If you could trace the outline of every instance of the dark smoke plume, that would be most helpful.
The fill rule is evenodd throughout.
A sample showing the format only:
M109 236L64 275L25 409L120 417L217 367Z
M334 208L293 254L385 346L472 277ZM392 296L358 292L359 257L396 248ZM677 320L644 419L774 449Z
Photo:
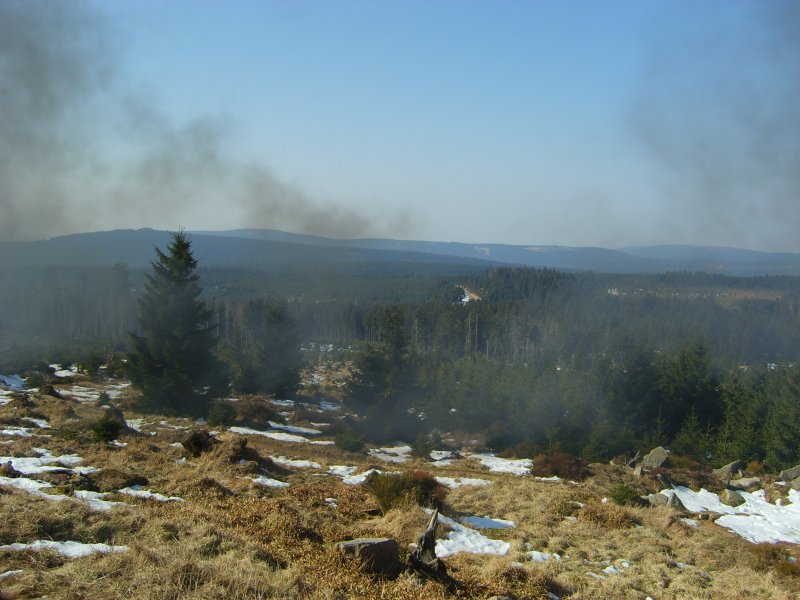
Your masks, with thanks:
M226 150L231 128L226 119L202 117L183 123L176 122L134 90L127 89L124 76L119 71L121 49L114 41L113 28L91 4L77 1L0 0L0 239L31 239L66 233L110 228L156 226L167 222L169 227L207 225L216 214L222 222L242 227L268 227L345 238L381 234L407 224L402 212L382 223L346 208L311 201L301 190L281 182L266 166L238 158Z
M790 0L757 1L732 4L744 11L729 11L730 5L720 2L675 4L669 6L684 11L683 25L690 20L696 28L680 36L664 22L658 30L670 30L669 40L656 37L646 68L642 93L635 108L634 123L638 135L662 169L663 187L667 202L660 220L666 239L766 249L800 251L800 92L800 36L795 28L800 20L800 3Z

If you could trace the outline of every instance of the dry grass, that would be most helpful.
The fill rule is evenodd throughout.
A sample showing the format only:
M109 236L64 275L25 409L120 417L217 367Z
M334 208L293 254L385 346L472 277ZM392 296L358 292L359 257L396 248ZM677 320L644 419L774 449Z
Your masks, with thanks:
M364 536L389 536L399 540L402 557L427 524L428 516L416 506L404 505L376 515L377 502L364 486L348 486L323 473L330 464L357 464L361 470L371 465L366 456L324 446L289 444L265 438L222 434L214 451L178 463L186 452L169 445L187 437L190 422L145 415L125 415L145 418L157 435L124 434L125 449L93 442L84 430L102 414L95 406L34 395L27 404L0 407L0 419L7 423L25 416L48 419L54 428L37 432L53 437L9 438L0 453L32 457L35 448L47 448L55 454L79 453L85 464L102 468L88 478L100 491L113 491L133 481L145 481L151 490L183 497L186 502L164 504L122 496L108 497L130 505L98 513L75 501L52 502L0 487L0 512L14 517L0 519L0 544L46 539L127 544L129 552L68 560L50 552L0 552L0 570L23 569L23 573L2 581L3 595L21 598L81 599L136 597L161 599L218 598L306 598L313 599L392 598L421 600L452 597L442 584L405 572L394 578L372 577L351 566L334 550L337 541ZM545 598L548 590L569 599L716 598L795 598L800 592L798 569L787 557L800 555L796 548L756 547L706 520L696 529L685 528L674 508L624 507L602 502L611 484L628 483L624 469L612 467L594 468L596 475L578 484L539 482L535 478L488 473L474 461L464 460L433 474L491 479L492 485L449 490L444 513L454 516L468 514L514 520L517 527L485 533L510 542L512 550L504 557L461 554L445 559L449 574L459 583L454 597L480 599L502 594L514 598ZM323 469L287 469L273 463L269 457L280 455L316 460ZM263 471L292 485L282 490L259 488L249 478ZM530 550L559 554L561 560L531 563ZM429 468L419 460L389 470ZM71 492L62 475L48 476L67 493ZM619 570L613 575L603 571L611 566Z

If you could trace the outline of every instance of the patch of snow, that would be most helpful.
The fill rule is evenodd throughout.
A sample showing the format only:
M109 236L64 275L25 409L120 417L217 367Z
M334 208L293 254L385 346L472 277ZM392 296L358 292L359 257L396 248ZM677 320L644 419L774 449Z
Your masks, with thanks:
M590 577L595 579L602 580L606 579L606 577L602 576L590 571L585 574Z
M448 557L460 552L465 552L479 554L506 555L511 545L506 541L492 539L452 519L440 514L438 520L452 529L448 534L447 539L436 539L435 553L439 557ZM430 509L423 509L430 515L434 512Z
M184 449L184 448L183 444L179 442L177 442L169 444L169 446L175 448Z
M0 463L6 463L10 462L14 469L26 475L51 471L63 471L66 467L56 466L51 464L57 462L68 467L75 466L84 460L80 456L74 455L69 455L53 456L48 450L39 448L34 448L35 451L41 455L38 457L14 457L0 456ZM72 470L67 467L66 470Z
M127 427L137 432L141 433L141 429L144 425L144 419L125 419L125 423Z
M561 560L561 556L556 553L551 553L536 551L530 551L527 553L532 562L545 562L552 559L559 561Z
M20 391L24 389L25 385L25 380L21 376L17 374L11 375L4 375L0 374L0 384L12 391Z
M294 407L295 403L293 400L286 400L274 399L269 402L277 406L288 407Z
M32 437L32 431L30 428L26 428L13 426L8 427L0 430L0 434L9 436L28 437Z
M455 452L446 450L434 450L429 453L430 458L434 461L446 460L458 458L457 454Z
M547 477L534 477L535 480L545 482L559 482L563 480L559 477L554 475L553 476Z
M514 521L493 518L486 516L482 517L474 516L469 516L465 517L461 517L460 521L476 529L499 529L514 528L516 525Z
M373 473L383 473L376 469L370 469L358 475L353 475L358 468L355 466L335 466L329 466L328 473L342 478L343 483L350 485L357 485L362 483Z
M278 423L272 421L268 421L268 424L274 429L295 433L311 435L317 435L323 432L319 431L321 430L309 428L297 426L286 425Z
M115 506L128 506L127 504L120 502L109 501L101 499L108 495L107 493L79 490L74 491L74 497L78 498L86 503L90 509L98 511L108 511Z
M333 508L338 508L337 499L335 498L326 498L324 499L327 504Z
M767 502L764 489L752 493L740 492L745 502L735 507L723 504L717 495L702 489L698 493L681 486L670 489L659 492L668 496L676 495L690 512L712 511L723 515L714 522L753 543L784 543L800 544L800 492L796 490L789 490L789 504L772 504Z
M112 546L100 543L94 544L86 544L74 541L59 542L50 540L37 540L30 543L17 543L0 546L0 550L22 551L29 550L39 551L42 550L52 550L68 558L78 558L87 556L94 553L105 553L124 552L128 550L127 546Z
M687 518L682 518L678 520L685 526L691 529L694 529L699 527L699 521L693 519Z
M76 401L84 403L90 402L94 402L99 399L101 392L97 389L74 385L68 390L58 390L62 395L69 396Z
M122 442L118 440L110 440L109 445L111 445L119 448L123 448L128 446L128 442Z
M486 486L491 484L491 481L483 479L473 478L466 478L458 477L454 478L446 477L435 477L436 481L442 485L451 489L455 489L464 486Z
M322 466L317 462L305 459L291 459L284 456L271 456L272 461L280 465L296 468L313 468L318 469Z
M149 490L143 490L141 485L135 485L118 490L119 493L136 497L151 499L162 502L183 502L185 499L178 497L168 497L158 493L155 493Z
M20 477L16 478L0 477L0 485L16 488L34 495L48 499L55 500L62 500L68 498L65 496L48 494L42 491L44 489L53 488L53 485L47 482Z
M341 410L342 407L341 404L323 400L319 402L319 408L324 411L336 411Z
M24 572L23 570L10 570L12 571L7 571L3 573L0 573L0 580L20 574Z
M533 462L531 459L506 459L498 457L491 453L483 453L479 454L473 454L469 457L479 460L483 466L493 472L510 473L516 475L529 475Z
M397 445L399 446L371 449L367 453L374 458L384 461L398 464L406 462L411 451L411 447L407 445Z
M51 427L48 421L43 419L39 419L30 417L24 417L21 419L30 422L34 424L40 428L49 428Z
M289 483L284 482L265 476L261 476L254 478L250 479L255 483L266 487L279 488L286 488L291 487Z

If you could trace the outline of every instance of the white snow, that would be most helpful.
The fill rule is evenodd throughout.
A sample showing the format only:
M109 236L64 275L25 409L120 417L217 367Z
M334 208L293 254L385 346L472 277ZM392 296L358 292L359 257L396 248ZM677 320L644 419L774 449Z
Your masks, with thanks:
M284 456L271 456L272 461L280 465L296 468L313 468L317 469L322 468L320 464L314 461L303 459L291 459Z
M39 419L30 417L24 417L21 419L30 422L34 424L40 428L49 428L51 427L48 421L43 419Z
M272 428L292 433L296 433L310 435L317 435L323 432L317 429L296 426L286 425L271 421L268 421L268 423Z
M492 518L488 516L481 517L475 516L460 517L460 521L477 529L499 529L514 528L516 525L514 521Z
M334 465L328 467L328 473L342 478L343 483L350 485L357 485L362 483L373 473L381 473L381 471L374 469L370 469L358 475L353 475L358 468L355 466L344 466Z
M144 490L141 485L136 485L118 490L119 493L137 497L151 499L162 502L168 502L172 501L179 502L183 502L185 499L178 497L168 497L159 493L155 493L149 490Z
M67 455L53 456L48 450L39 448L34 448L35 451L41 455L38 457L18 457L0 456L0 463L6 463L10 462L14 469L24 474L30 474L41 473L49 471L64 471L65 467L51 465L56 462L68 467L79 464L83 459L79 456L73 454ZM84 468L78 472L87 472L86 469L90 469L89 473L97 469L89 468Z
M4 375L0 374L0 384L11 390L19 391L24 389L25 385L25 381L21 376L17 374L11 375Z
M0 430L0 434L9 436L28 437L32 437L32 431L30 428L26 428L13 426L8 427Z
M98 511L108 511L115 506L128 506L127 504L120 502L109 501L101 499L108 495L107 493L79 490L74 491L74 497L85 502L90 509Z
M752 493L740 492L745 502L737 507L733 507L723 504L717 495L702 489L698 493L681 486L659 492L668 496L676 495L690 512L710 511L723 514L714 522L753 543L784 543L800 544L800 491L789 489L789 504L772 504L766 501L765 492L761 490Z
M7 571L3 573L0 573L0 580L17 575L23 573L23 570L10 570L12 571Z
M59 390L62 395L70 396L75 400L83 403L96 401L100 396L100 391L97 389L74 385L68 390Z
M309 443L319 445L332 445L335 441L321 440L310 440L299 435L278 431L263 431L245 427L240 427L236 426L228 428L230 432L246 435L259 435L280 441L300 443Z
M287 400L273 399L275 400L270 400L271 403L277 406L288 407L294 407L295 403L293 400Z
M319 401L319 408L324 411L337 411L341 409L341 404L336 403L327 401Z
M491 453L482 453L480 454L472 454L469 458L474 458L480 461L483 466L494 472L509 473L517 475L528 475L533 463L531 459L506 459L498 457Z
M392 447L370 449L368 452L369 455L385 462L397 463L397 464L406 462L412 449L409 445L402 444Z
M561 556L556 553L551 553L536 551L530 551L527 553L532 562L545 562L552 559L559 561L561 560Z
M430 458L434 461L439 461L444 460L453 459L458 457L456 453L452 451L446 450L434 450L429 453Z
M16 543L0 546L0 550L8 550L17 551L32 550L36 551L43 550L52 550L68 558L77 558L87 556L94 553L101 553L124 552L128 550L127 546L112 546L100 543L96 544L86 544L74 541L59 542L50 540L37 540L30 543Z
M559 477L554 475L553 476L547 477L540 477L538 476L534 478L534 479L539 481L551 483L552 482L559 482L563 480Z
M473 478L466 478L458 477L454 478L446 477L435 477L436 481L442 485L451 489L455 489L464 486L486 486L491 484L491 481L483 479Z
M144 419L125 419L125 423L127 427L133 430L141 433L141 429L144 425Z
M60 378L68 377L72 377L76 374L78 370L77 365L73 365L70 367L65 369L59 364L52 364L48 365L54 370L53 376Z
M68 498L65 496L55 495L51 495L41 491L41 490L54 487L50 483L46 482L22 477L16 478L0 477L0 485L4 486L13 487L37 496L56 501L62 500Z
M447 539L437 539L435 550L437 557L447 557L460 552L483 554L503 555L507 554L510 547L510 543L500 540L494 540L452 519L440 514L438 518L439 522L448 526L452 529L448 534ZM432 514L433 510L425 509L428 514Z
M255 483L266 487L279 488L285 488L290 487L290 483L283 482L263 475L258 477L250 479Z

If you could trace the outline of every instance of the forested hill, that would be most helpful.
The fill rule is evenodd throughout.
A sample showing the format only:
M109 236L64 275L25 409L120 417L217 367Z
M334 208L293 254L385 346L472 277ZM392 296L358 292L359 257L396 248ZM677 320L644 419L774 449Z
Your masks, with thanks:
M405 269L412 263L425 271L446 271L453 267L486 267L498 264L556 269L566 271L592 271L600 273L663 273L672 271L701 272L737 276L784 275L800 275L800 254L769 253L729 248L678 246L635 247L618 249L554 246L527 246L379 239L342 240L263 229L245 229L219 232L195 232L191 234L196 257L204 267L239 268L293 268L299 265L358 265L371 271ZM133 268L147 267L152 259L154 246L165 247L169 239L169 232L141 229L76 234L31 242L0 242L0 267L63 266L107 266L122 262Z
M289 242L304 245L423 253L532 267L574 271L592 271L606 273L636 273L649 274L673 271L702 272L738 276L779 275L800 275L800 254L762 252L733 248L686 246L643 246L614 249L587 247L517 245L482 243L478 244L384 239L364 239L340 240L308 235L294 234L270 229L242 229L219 232L201 232L209 235Z
M192 233L191 238L195 256L204 267L235 268L271 268L289 269L316 264L321 266L340 265L384 265L386 269L392 270L392 265L412 264L417 265L441 265L490 266L492 263L475 258L429 254L419 251L315 245L287 241ZM154 247L165 248L171 238L168 232L149 229L139 229L77 234L30 242L0 242L0 268L51 267L101 267L121 263L133 268L146 268L154 258Z

